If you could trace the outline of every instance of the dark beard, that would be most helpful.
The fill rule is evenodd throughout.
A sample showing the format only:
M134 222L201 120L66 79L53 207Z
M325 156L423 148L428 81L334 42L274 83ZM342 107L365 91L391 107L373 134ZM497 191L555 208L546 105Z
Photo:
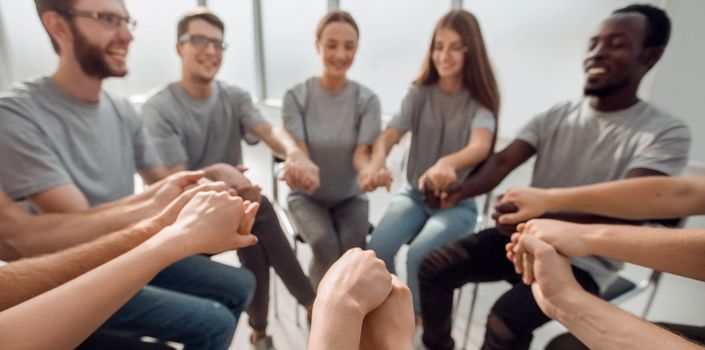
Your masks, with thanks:
M629 79L624 79L623 81L610 85L599 88L584 88L584 96L589 96L601 98L607 97L611 95L615 92L629 85L630 83Z
M122 77L128 73L125 71L116 72L112 70L104 58L104 50L97 46L90 44L84 35L72 25L71 28L74 39L74 54L78 61L82 69L87 75L100 79L111 77Z

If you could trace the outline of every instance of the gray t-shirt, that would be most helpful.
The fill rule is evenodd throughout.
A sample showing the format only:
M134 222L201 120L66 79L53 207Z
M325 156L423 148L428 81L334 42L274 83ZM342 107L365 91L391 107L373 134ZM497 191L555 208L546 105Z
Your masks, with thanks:
M73 183L82 191L92 206L116 200L134 193L134 175L137 170L146 170L161 164L143 127L142 121L132 106L126 100L114 97L102 91L98 103L87 103L74 98L58 88L50 79L45 77L25 82L16 86L9 92L0 96L0 158L4 164L0 168L0 181L8 195L17 201L58 186Z
M171 167L185 162L188 170L199 169L220 162L235 165L242 164L242 150L241 141L245 134L261 123L265 122L246 91L216 80L212 96L204 100L195 99L186 93L178 83L172 83L155 93L144 105L142 111L147 129L165 166Z
M419 179L427 169L434 165L437 160L449 154L459 151L468 145L472 131L479 129L486 129L494 134L496 120L494 114L472 98L466 88L453 95L446 94L436 85L429 86L417 85L411 87L403 100L400 113L393 118L389 125L403 133L411 131L412 135L407 172L407 179L410 185L417 189ZM469 174L472 168L457 172L458 179L463 179Z
M368 88L351 80L340 92L333 94L324 89L317 78L311 78L287 91L283 99L282 116L285 128L296 140L305 141L308 147L312 161L319 166L321 185L311 197L326 205L333 205L341 201L361 193L356 172L353 166L353 156L356 146L362 144L371 145L381 130L381 108L379 98Z
M606 113L597 111L590 107L587 98L559 104L532 119L520 132L516 138L529 143L536 149L536 159L531 186L542 188L579 186L621 179L625 177L629 170L640 168L653 170L669 175L678 175L687 163L690 146L690 132L688 126L682 121L671 117L647 103L640 102L624 110ZM622 262L598 257L572 259L573 264L589 272L603 291L616 277L616 271L622 267Z

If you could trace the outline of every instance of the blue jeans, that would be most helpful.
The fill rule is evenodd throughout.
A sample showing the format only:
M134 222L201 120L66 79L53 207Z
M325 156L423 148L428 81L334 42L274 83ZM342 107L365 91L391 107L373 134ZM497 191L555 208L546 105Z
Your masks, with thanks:
M149 336L165 341L173 341L184 344L186 350L197 349L228 349L232 339L240 314L247 306L252 298L256 280L250 271L240 268L235 268L212 261L206 256L197 255L183 259L171 265L161 272L122 307L100 329L104 331L131 336Z
M407 283L412 292L415 313L419 315L421 311L418 276L419 268L424 258L433 250L463 236L474 232L477 215L477 209L474 198L468 198L458 203L455 207L446 209L432 209L424 201L420 191L407 185L396 194L391 201L383 217L373 232L367 247L375 252L378 257L383 260L391 273L395 273L394 258L401 246L408 242L409 248L407 255Z

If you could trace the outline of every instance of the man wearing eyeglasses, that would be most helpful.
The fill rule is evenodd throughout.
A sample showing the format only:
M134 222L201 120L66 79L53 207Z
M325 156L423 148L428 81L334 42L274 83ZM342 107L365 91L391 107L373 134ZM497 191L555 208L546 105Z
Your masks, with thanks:
M154 183L168 175L144 130L141 119L129 103L102 90L102 79L127 75L126 58L135 23L130 17L122 0L35 0L36 6L42 22L59 57L59 65L53 75L20 83L10 93L0 96L0 182L5 192L15 200L27 200L37 212L72 212L102 209L129 201L126 197L134 192L133 178L137 171L147 183ZM183 343L187 349L228 349L239 317L251 299L255 281L251 272L210 261L208 257L197 255L182 260L165 269L102 326L101 330L131 336L151 336L159 339Z
M224 40L224 24L217 16L202 7L183 15L177 26L177 52L182 62L182 72L180 80L169 84L158 91L146 102L142 109L146 127L165 166L172 172L190 169L202 169L214 166L240 167L242 163L242 139L251 134L264 141L272 151L286 157L287 172L284 177L292 188L301 188L309 192L315 190L319 182L318 169L298 147L292 137L285 131L266 122L255 107L247 92L216 79L226 47ZM248 309L249 321L253 331L250 339L256 349L274 349L273 340L266 334L269 297L269 271L272 267L298 302L311 312L315 291L299 264L278 221L275 211L267 198L259 195L259 188L251 184L241 175L242 184L236 188L240 194L252 196L251 200L257 200L261 203L253 229L259 244L237 251L243 265L255 274L257 285L252 303Z

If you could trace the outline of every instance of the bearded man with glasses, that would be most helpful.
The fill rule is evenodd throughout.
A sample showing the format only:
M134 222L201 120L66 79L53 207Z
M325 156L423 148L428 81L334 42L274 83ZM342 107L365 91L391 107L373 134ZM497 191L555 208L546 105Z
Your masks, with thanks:
M131 19L122 0L35 0L36 6L41 20L59 57L58 69L50 76L22 82L0 98L0 185L16 201L27 200L38 213L89 211L112 207L131 201L127 197L134 192L133 178L136 171L149 184L164 178L170 173L161 163L158 155L145 131L140 117L129 103L102 90L103 79L110 77L121 77L127 74L126 58L136 22ZM240 314L250 302L255 282L251 272L217 263L202 255L195 255L178 261L162 271L119 310L101 327L101 331L134 337L149 336L162 340L183 343L186 349L228 349ZM205 175L214 180L219 179L207 170ZM106 254L98 249L95 254ZM118 284L121 276L115 276Z

